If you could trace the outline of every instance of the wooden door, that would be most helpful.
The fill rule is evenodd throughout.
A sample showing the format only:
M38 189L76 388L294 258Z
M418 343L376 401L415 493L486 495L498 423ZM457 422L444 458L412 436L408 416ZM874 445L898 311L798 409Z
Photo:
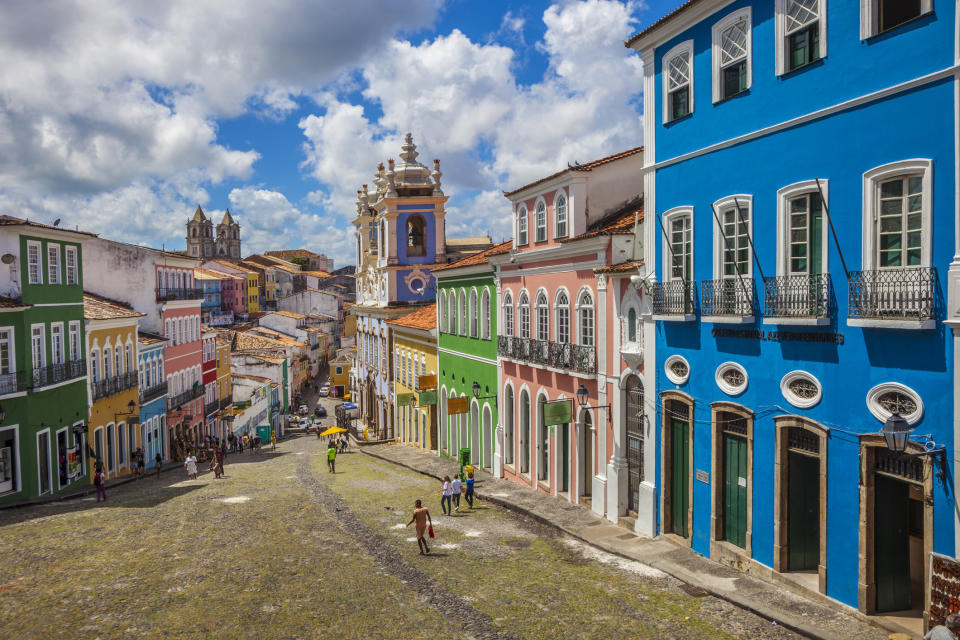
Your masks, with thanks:
M723 433L723 492L722 497L723 539L742 548L746 548L747 512L747 442L745 438L725 433Z
M570 441L569 437L570 429L570 424L557 425L561 441L560 452L562 459L560 462L561 473L559 492L568 492L570 481Z
M875 476L874 561L877 612L897 611L911 609L909 522L910 518L909 501L909 484L880 474Z
M671 531L676 534L688 538L689 482L689 426L686 421L674 418L671 422L671 458L670 481Z
M788 555L787 568L791 571L814 570L818 569L820 552L820 519L819 458L795 452L789 452L788 458L787 515L787 539Z

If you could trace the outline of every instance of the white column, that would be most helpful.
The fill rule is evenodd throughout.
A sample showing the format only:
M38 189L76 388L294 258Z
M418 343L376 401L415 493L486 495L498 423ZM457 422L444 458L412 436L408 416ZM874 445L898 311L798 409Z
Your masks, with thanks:
M504 478L503 460L504 436L504 416L506 412L503 390L503 374L502 363L498 350L497 363L497 386L496 390L497 402L498 424L496 428L495 448L493 470L494 477ZM491 311L497 319L497 327L490 327L495 341L503 334L502 326L501 280L498 275L494 278L495 290L495 299L491 304L497 305Z

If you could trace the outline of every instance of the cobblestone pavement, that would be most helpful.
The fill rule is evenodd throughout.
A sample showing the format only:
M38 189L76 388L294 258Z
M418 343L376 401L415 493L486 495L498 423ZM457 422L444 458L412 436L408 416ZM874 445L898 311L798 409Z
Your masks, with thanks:
M682 583L648 566L605 554L532 521L487 504L446 516L439 515L437 486L433 479L354 452L338 457L336 474L327 473L322 443L313 436L281 442L276 452L227 457L227 478L216 481L209 473L188 481L179 470L114 488L105 504L86 498L0 512L0 637L33 638L628 638L797 638L795 634L717 598L684 592ZM418 557L412 529L405 527L415 498L423 498L432 513L437 536L430 556Z

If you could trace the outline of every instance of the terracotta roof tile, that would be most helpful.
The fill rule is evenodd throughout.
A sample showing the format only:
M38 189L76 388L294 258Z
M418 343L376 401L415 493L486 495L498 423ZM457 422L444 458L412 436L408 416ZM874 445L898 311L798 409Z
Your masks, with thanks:
M569 242L606 235L632 235L635 221L643 221L644 215L642 201L635 200L624 207L608 215L599 221L591 225L586 232L578 236L562 240L562 242Z
M136 318L143 317L147 314L140 313L125 304L84 292L84 318L93 320L102 319L111 319Z
M161 344L165 344L168 340L162 336L143 331L138 331L138 342L146 345Z
M232 377L237 378L243 379L247 379L263 383L270 383L272 379L265 377L252 375L239 373L231 373Z
M487 249L452 263L434 268L433 271L443 270L482 264L487 262L488 257L508 253L512 246L512 239L495 245Z
M306 249L296 249L292 250L288 250L268 251L264 254L268 256L273 256L285 259L290 257L305 258L314 258L319 257L319 255Z
M32 305L23 304L22 300L0 296L0 309L19 309L31 307Z
M593 273L600 274L610 274L625 273L633 271L644 264L644 260L636 260L634 261L629 261L606 267L595 269Z
M304 319L308 316L292 312L286 311L280 310L282 311L274 311L270 313L285 317L297 319Z
M543 183L561 175L567 171L590 171L595 168L623 158L628 157L643 151L643 146L641 146L613 154L584 164L568 164L567 168L544 177L512 190L508 192L504 192L504 196L509 197L533 186Z
M428 330L436 328L436 303L418 309L411 313L396 319L388 322L388 324L396 326L424 330Z

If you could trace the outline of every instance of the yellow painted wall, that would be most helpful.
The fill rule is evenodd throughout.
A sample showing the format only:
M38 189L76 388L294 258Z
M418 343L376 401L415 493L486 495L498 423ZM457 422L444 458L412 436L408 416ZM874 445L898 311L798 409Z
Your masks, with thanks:
M329 365L329 376L328 383L331 395L333 395L335 386L342 386L344 395L350 393L349 380L351 366L350 362L346 360L342 362L331 362ZM341 371L339 375L336 372L339 367Z
M248 312L259 312L259 276L256 272L247 274L247 280Z
M415 392L419 405L419 393L416 387L421 373L424 369L427 375L436 375L438 366L437 350L435 344L428 346L423 343L430 339L404 334L402 328L394 327L394 364L391 374L394 379L396 394ZM395 431L400 441L419 448L435 449L431 425L437 410L437 406L421 407L406 407L394 406ZM417 362L416 376L412 375L410 366L405 367L401 366L405 362Z

